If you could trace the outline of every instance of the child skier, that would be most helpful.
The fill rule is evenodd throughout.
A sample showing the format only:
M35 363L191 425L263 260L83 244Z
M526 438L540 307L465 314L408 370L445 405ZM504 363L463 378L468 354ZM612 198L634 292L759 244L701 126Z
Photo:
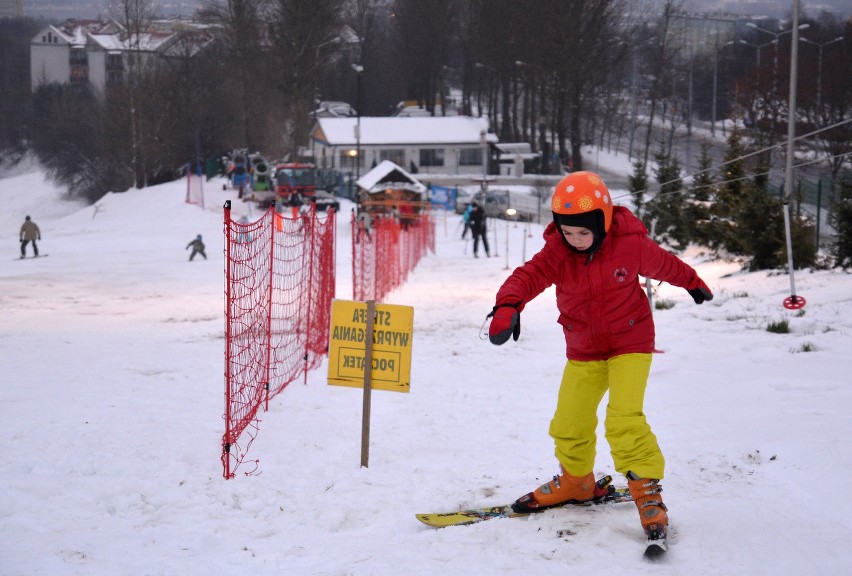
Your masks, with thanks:
M186 246L186 250L192 247L192 251L189 257L189 261L192 261L196 254L200 254L206 261L207 257L205 251L205 246L202 240L202 235L199 235Z
M597 174L582 171L567 175L556 186L552 201L553 222L544 229L545 246L526 263L513 271L498 291L489 329L489 340L498 346L520 335L520 315L525 305L548 287L556 284L556 303L566 343L567 360L550 429L561 474L513 503L514 510L532 512L571 502L589 501L595 497L593 468L595 460L597 407L608 390L605 429L616 471L626 475L631 494L639 510L641 524L650 541L659 541L663 551L668 520L659 482L664 476L664 458L642 408L655 340L654 324L649 302L637 278L641 276L664 281L687 290L698 305L714 297L695 270L651 240L643 223L625 207L614 207L606 186Z

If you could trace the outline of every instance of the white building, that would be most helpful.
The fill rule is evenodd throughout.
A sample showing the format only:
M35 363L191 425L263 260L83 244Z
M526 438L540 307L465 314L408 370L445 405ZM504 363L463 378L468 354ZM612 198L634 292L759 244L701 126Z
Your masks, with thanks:
M386 159L413 173L438 174L483 175L489 147L499 140L495 134L487 132L488 126L487 119L464 116L442 117L374 117L318 118L311 134L309 149L318 168L333 169L352 174L365 174Z
M126 30L115 20L100 21L90 20L69 20L62 24L47 26L31 39L31 81L33 90L44 83L89 83L95 92L102 94L107 87L120 85L124 81L129 54L138 54L141 66L150 66L165 58L194 56L214 39L204 26L180 21L156 21L138 38L127 34Z

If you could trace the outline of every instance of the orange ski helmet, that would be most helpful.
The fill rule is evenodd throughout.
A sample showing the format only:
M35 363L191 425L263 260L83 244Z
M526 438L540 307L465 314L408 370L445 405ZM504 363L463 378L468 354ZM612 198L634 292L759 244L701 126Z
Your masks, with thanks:
M613 210L612 201L608 189L600 177L596 173L585 171L579 171L567 175L556 185L552 199L552 210L557 226L561 223L567 224L573 220L572 216L586 215L587 218L593 211L599 211L602 218L603 234L607 233L611 226ZM578 218L578 223L586 218Z

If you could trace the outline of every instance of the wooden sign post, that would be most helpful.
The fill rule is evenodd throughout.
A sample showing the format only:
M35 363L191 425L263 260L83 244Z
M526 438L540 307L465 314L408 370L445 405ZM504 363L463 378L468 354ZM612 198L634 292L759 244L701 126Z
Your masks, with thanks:
M368 467L370 426L371 394L373 389L403 392L409 392L413 322L413 308L408 306L377 304L373 301L361 302L334 300L332 306L330 335L328 384L363 388L362 444L361 453L361 467Z

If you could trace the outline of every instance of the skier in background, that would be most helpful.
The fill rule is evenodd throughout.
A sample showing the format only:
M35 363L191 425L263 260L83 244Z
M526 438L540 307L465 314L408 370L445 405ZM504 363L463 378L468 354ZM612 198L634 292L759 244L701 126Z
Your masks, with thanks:
M473 256L478 259L478 250L480 239L487 257L490 257L490 251L487 236L487 217L484 209L479 202L474 201L472 204L473 207L470 216L470 225L473 241Z
M205 251L205 246L202 240L202 235L199 235L186 246L186 250L192 247L192 251L189 257L189 261L192 261L195 256L199 253L206 261L207 257Z
M359 244L362 232L366 235L367 241L371 241L372 218L368 210L359 205L356 218L356 237L355 242Z
M298 190L294 190L291 195L289 199L288 203L291 208L292 218L294 220L298 220L300 213L303 203L303 198L301 194Z
M470 221L470 217L473 210L473 206L472 203L468 203L463 213L463 225L464 223L463 231L461 237L463 239L465 239L468 232L471 228Z
M20 259L25 258L27 244L32 242L34 257L38 257L39 255L38 248L36 242L41 240L40 228L32 221L30 216L26 215L25 220L20 229L21 254Z
M660 481L664 474L664 458L644 413L643 402L655 344L654 322L649 302L640 284L639 276L662 280L687 290L698 305L714 297L695 270L651 240L643 223L625 207L613 207L607 188L597 174L579 171L564 177L556 186L552 201L553 221L544 232L545 245L533 258L513 271L497 293L495 305L490 315L489 340L498 346L520 335L520 314L526 304L552 285L556 284L556 303L567 349L567 359L549 432L553 439L561 474L518 500L512 506L515 511L534 512L566 503L589 501L596 497L593 470L595 460L597 408L605 393L610 392L604 427L616 470L627 476L630 493L638 508L641 524L650 541L665 539L668 522L667 509L662 500Z

